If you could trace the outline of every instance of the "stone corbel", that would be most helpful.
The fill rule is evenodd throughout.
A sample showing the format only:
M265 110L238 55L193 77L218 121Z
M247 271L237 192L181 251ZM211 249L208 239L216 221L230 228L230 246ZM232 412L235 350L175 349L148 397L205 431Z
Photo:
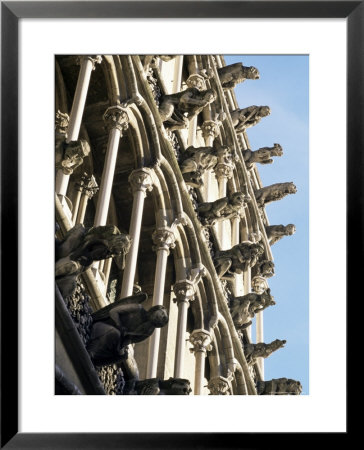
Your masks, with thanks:
M181 280L177 282L176 282L173 289L175 294L175 297L174 302L178 303L182 302L186 302L188 303L195 300L195 296L196 292L194 283L192 281L188 280Z
M193 346L194 347L190 349L191 353L195 353L200 352L206 354L207 352L212 350L212 342L210 333L205 330L199 329L193 331L190 336L190 341Z
M130 184L133 193L140 191L146 195L146 191L152 191L153 187L152 173L150 168L143 168L139 169L133 171L129 176L128 180Z
M153 248L154 251L164 250L168 251L167 252L169 256L169 250L175 248L175 236L173 232L170 228L166 227L165 227L157 229L152 236L154 245Z
M89 56L84 55L77 58L77 62L80 66L84 60L87 60L92 62L92 70L95 70L96 66L96 64L101 64L102 60L102 59L101 55L96 55L95 57Z
M108 108L104 114L103 118L105 123L106 127L109 131L113 129L118 129L122 133L127 130L129 122L129 118L126 109L120 106L116 105Z
M231 386L228 379L221 376L210 379L208 384L208 388L210 391L210 395L231 395Z
M78 167L83 163L83 159L88 156L91 150L89 145L87 141L82 139L76 141L72 141L67 144L63 144L64 154L62 160L56 164L56 168L61 170L64 175L71 175L77 167Z

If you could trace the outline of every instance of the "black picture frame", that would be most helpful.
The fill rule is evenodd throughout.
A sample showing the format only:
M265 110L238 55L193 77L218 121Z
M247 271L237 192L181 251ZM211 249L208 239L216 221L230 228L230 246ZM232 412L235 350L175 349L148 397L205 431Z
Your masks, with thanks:
M280 446L285 446L291 434L217 433L53 433L18 433L18 326L17 322L18 312L18 274L16 269L18 265L18 62L18 23L20 18L171 18L175 17L188 18L347 18L347 69L348 73L347 100L347 247L348 256L363 250L363 208L364 199L362 182L364 145L364 35L363 31L364 15L364 1L256 1L198 1L189 3L188 8L183 1L168 2L168 9L163 1L97 1L89 2L73 1L1 2L1 300L1 448L12 449L104 449L108 448L129 449L150 448L154 449L175 448L215 449L222 448L258 448L261 444L261 439L270 439L280 437ZM347 287L355 285L359 276L360 264L354 264L349 256L347 260ZM301 443L308 442L311 436L307 433L299 439ZM346 437L349 433L339 433Z

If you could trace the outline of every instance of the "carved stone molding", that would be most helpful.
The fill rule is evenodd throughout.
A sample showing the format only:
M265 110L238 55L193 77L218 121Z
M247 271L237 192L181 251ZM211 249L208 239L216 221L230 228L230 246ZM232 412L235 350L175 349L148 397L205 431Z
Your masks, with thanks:
M92 62L92 70L95 70L96 66L96 64L100 64L102 62L102 58L101 55L96 55L95 57L89 56L84 55L77 58L77 61L80 66L83 60L88 60Z
M186 81L187 86L190 88L194 87L201 91L206 89L205 78L197 73L195 74L190 75Z
M141 191L146 195L146 191L151 191L153 188L153 183L150 169L146 168L142 168L144 169L139 169L135 170L130 174L128 179L132 189L132 192Z
M205 353L212 350L211 337L210 333L205 330L199 329L193 331L190 336L190 341L193 346L193 348L189 350L192 352L201 352Z
M210 379L208 384L208 388L210 391L210 395L231 395L231 389L229 381L225 378L221 376Z
M170 228L164 227L165 228L160 228L153 232L152 238L155 245L153 246L153 250L157 251L160 250L167 250L168 254L170 249L175 247L175 238L174 234Z
M214 139L219 135L219 130L221 125L221 121L216 121L208 120L203 123L201 127L202 132L204 139L211 137Z
M193 301L195 298L195 286L193 282L189 280L182 280L177 282L176 282L173 289L176 297L173 302L177 302L177 304L181 302L186 302Z
M114 128L118 129L121 133L127 130L129 122L129 118L126 110L121 107L116 105L108 108L104 114L103 118L105 123L108 130L110 130Z

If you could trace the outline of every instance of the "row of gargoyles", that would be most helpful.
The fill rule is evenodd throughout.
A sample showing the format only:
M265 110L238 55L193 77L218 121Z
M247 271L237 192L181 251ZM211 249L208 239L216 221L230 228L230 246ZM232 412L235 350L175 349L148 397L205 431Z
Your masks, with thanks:
M110 257L114 257L118 258L121 268L124 268L125 257L130 248L131 242L129 235L121 233L117 227L111 225L95 227L87 229L81 224L77 224L67 232L63 240L56 240L55 257L55 272L56 282L64 299L74 293L76 289L78 276L89 268L94 262L106 259Z

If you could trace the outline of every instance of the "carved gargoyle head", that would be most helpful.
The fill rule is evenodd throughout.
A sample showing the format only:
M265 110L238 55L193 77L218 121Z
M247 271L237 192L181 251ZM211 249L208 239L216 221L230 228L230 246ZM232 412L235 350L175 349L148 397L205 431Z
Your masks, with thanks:
M296 228L294 224L288 224L285 228L285 230L288 235L292 235L296 232Z
M259 116L264 117L268 116L269 114L270 116L271 111L269 106L260 106L259 109Z
M247 79L251 79L253 80L258 79L260 78L260 74L257 68L253 66L249 66L251 67L247 67L246 76Z
M94 261L105 259L114 256L121 256L127 254L130 248L132 240L128 235L120 233L117 227L109 225L92 228L86 233L83 245L83 251L91 255Z
M283 150L281 145L277 143L274 143L274 145L272 155L277 156L282 156L283 154Z
M171 377L167 380L160 381L160 387L161 391L160 395L189 395L192 391L190 386L190 382L188 379L174 378Z

